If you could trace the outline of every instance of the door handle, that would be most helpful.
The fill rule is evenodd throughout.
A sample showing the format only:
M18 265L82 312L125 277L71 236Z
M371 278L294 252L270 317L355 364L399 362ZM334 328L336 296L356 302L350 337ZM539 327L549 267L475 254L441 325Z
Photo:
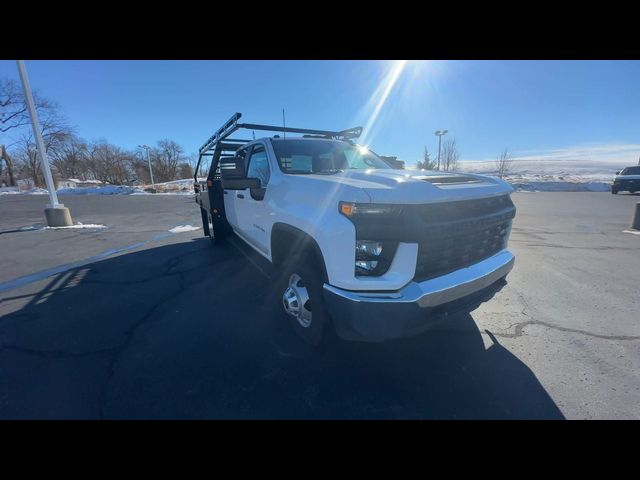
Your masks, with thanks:
M245 198L244 194L238 193L237 196L237 198L243 199Z
M229 191L225 190L222 192L226 195L229 193L227 192Z

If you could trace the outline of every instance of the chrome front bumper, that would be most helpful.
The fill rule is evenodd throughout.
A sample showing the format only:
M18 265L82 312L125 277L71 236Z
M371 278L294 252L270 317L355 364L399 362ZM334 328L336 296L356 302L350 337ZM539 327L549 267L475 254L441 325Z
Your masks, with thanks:
M382 340L401 337L426 329L437 313L453 311L478 302L474 295L479 294L483 297L480 302L488 300L487 295L492 295L490 287L496 287L496 282L504 278L512 269L515 261L514 255L506 249L489 258L470 266L439 277L421 282L411 282L400 290L391 292L358 292L348 291L325 284L324 289L325 303L339 336L349 339L372 340Z

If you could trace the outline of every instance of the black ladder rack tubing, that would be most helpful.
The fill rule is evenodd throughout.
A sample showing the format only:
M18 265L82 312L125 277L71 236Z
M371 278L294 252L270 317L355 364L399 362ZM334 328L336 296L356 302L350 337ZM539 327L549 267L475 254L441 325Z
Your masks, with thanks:
M194 182L198 182L197 178L202 158L205 156L213 156L211 167L215 169L215 164L217 164L223 151L235 152L241 145L250 141L245 139L232 139L228 137L240 129L304 134L313 135L319 135L331 138L347 140L360 137L362 131L362 127L356 127L340 131L334 131L277 126L257 124L237 123L242 116L241 112L237 112L219 129L205 143L199 150L199 156L194 175ZM218 154L211 153L212 150Z

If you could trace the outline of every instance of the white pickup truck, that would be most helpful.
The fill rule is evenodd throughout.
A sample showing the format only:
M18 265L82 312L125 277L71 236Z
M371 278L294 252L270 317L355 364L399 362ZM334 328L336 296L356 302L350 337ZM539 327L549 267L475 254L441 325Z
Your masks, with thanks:
M514 265L514 255L506 248L515 211L510 195L512 188L500 179L476 175L395 168L368 149L353 142L360 134L360 128L337 132L239 123L240 113L235 115L202 146L200 159L212 157L206 182L198 182L196 169L196 201L201 207L204 232L217 242L234 234L271 263L283 311L299 335L313 346L321 343L330 327L343 339L381 341L425 331L442 313L469 307L490 298ZM276 136L251 140L233 140L230 135L239 129L280 131ZM292 138L292 132L304 135Z

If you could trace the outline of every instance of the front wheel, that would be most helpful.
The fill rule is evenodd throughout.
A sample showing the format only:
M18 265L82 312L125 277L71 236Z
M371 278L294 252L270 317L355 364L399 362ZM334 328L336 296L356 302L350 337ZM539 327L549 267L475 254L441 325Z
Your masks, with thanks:
M323 291L323 283L319 268L316 268L316 262L309 258L303 259L292 261L289 267L283 269L279 291L282 292L281 299L284 310L289 321L296 333L307 343L316 347L321 345L326 336L329 320L324 304Z
M612 189L611 193L615 195L618 193L618 190L614 189Z

